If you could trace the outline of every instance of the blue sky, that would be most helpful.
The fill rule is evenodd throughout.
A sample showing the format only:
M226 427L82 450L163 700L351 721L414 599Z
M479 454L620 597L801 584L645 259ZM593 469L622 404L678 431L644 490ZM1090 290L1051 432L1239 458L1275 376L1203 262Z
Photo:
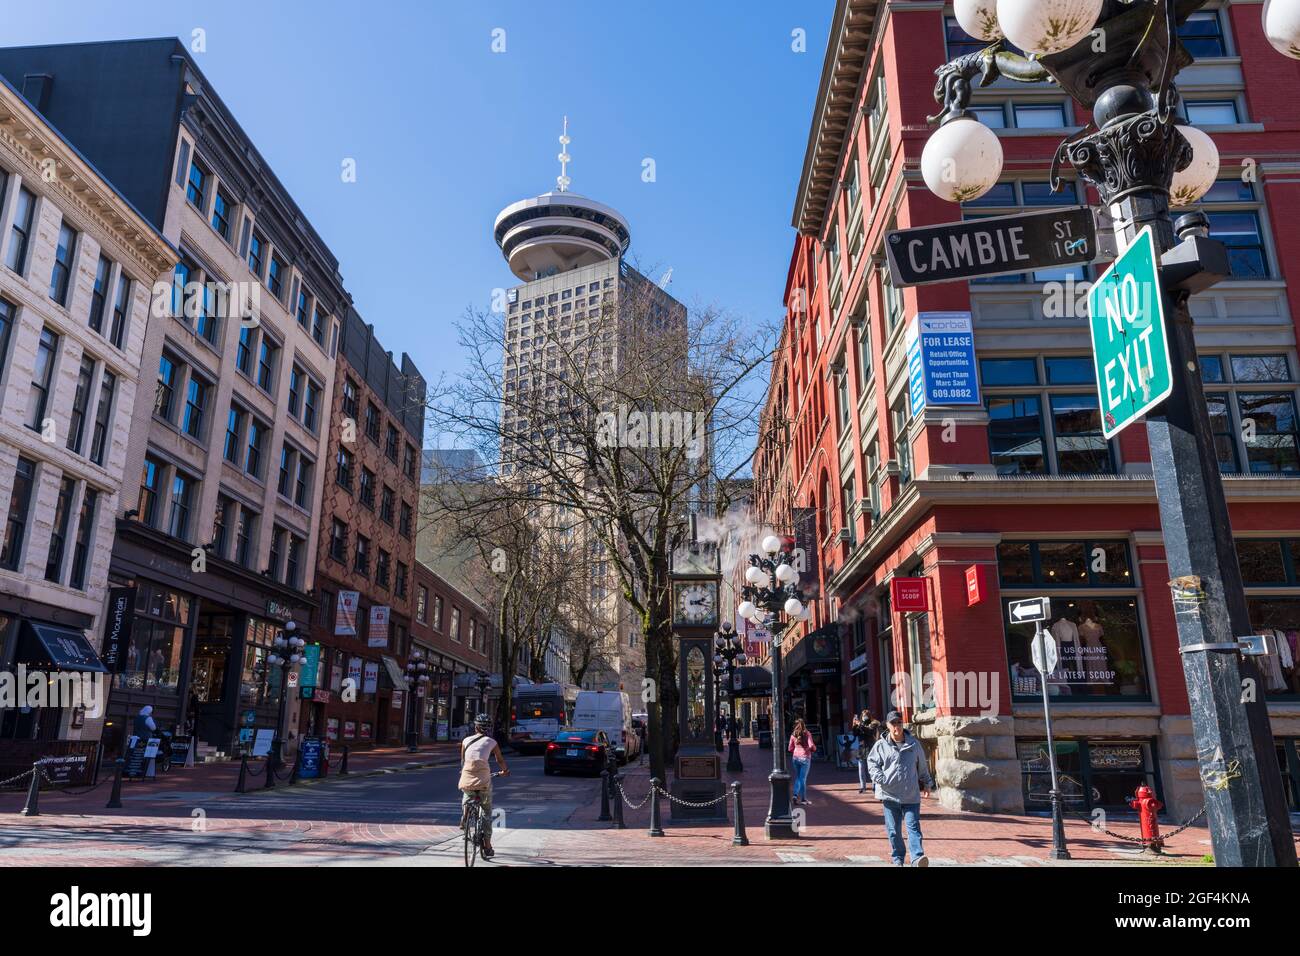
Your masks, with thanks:
M452 324L469 307L488 308L493 288L515 284L490 235L495 214L507 203L554 188L562 116L569 115L572 190L618 208L631 221L633 258L654 277L672 267L672 292L688 305L714 304L761 322L777 318L794 233L789 224L831 15L833 0L761 0L757 2L448 0L290 0L105 3L101 0L54 0L46 4L7 4L5 45L176 35L188 43L196 27L205 31L206 51L195 55L204 72L340 261L341 271L360 311L389 350L409 352L429 380L460 368ZM356 159L357 182L342 183L342 162ZM641 181L645 158L654 159L656 182ZM806 31L806 53L792 50L795 29ZM491 50L495 29L504 30L505 53Z

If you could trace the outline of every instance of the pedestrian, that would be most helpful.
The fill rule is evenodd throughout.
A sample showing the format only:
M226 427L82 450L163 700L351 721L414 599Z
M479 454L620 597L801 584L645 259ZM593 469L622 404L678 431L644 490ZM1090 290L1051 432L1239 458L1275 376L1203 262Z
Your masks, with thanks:
M869 778L867 761L871 750L880 735L881 724L871 716L869 710L864 708L860 715L854 715L851 731L858 743L857 754L857 761L859 781L859 794L865 794Z
M133 721L132 736L128 743L128 748L133 748L140 742L145 742L152 737L156 729L156 723L152 716L153 706L147 704L142 707Z
M905 729L900 712L894 710L886 716L887 732L876 741L868 756L868 770L874 785L876 798L881 801L886 829L890 844L892 861L899 866L905 865L905 851L902 827L907 829L907 844L913 866L926 867L929 861L924 852L920 824L920 801L923 796L928 797L934 786L924 751L919 741Z
M792 795L795 804L802 803L806 805L810 804L807 798L806 789L808 775L812 757L817 749L803 719L799 718L795 722L793 731L788 744L788 750L792 755L794 770L793 791Z

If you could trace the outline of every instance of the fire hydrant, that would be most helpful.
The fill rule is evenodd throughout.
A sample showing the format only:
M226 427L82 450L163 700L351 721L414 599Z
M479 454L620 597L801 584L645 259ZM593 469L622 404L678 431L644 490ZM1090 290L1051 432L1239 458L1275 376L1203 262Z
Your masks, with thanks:
M1160 834L1157 813L1164 806L1155 796L1152 789L1144 783L1138 786L1134 796L1127 801L1130 807L1138 811L1140 822L1140 831L1142 839L1153 853L1162 853L1163 843Z

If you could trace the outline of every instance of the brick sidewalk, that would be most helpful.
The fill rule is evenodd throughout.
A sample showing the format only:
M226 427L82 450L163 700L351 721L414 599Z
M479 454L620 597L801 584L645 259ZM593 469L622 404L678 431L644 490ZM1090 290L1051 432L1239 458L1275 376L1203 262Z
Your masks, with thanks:
M198 764L190 768L175 766L168 773L158 773L153 780L134 781L123 779L122 797L129 802L130 811L138 814L147 812L188 813L177 805L177 795L225 794L234 793L239 774L240 760ZM439 766L459 761L459 743L425 744L413 755L404 746L382 747L350 753L348 760L349 777L400 770L410 766ZM97 814L103 812L110 795L115 768L111 760L101 769L98 786L86 793L84 786L70 787L71 794L44 788L38 797L42 814ZM0 790L0 814L16 813L25 804L28 782L24 779L21 790ZM299 786L325 784L338 778L342 757L341 750L332 750L329 776L320 780L302 780ZM246 782L247 789L259 788L265 783L261 771L265 761L250 761L250 768L257 776L250 775ZM287 765L279 769L285 785L291 768Z

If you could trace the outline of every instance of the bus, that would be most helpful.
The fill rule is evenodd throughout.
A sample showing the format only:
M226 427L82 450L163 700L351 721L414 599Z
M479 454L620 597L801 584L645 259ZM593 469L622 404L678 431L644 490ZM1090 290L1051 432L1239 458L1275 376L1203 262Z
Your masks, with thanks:
M570 725L579 689L575 685L563 683L539 683L517 687L514 692L512 718L509 743L518 753L542 753L560 730Z

